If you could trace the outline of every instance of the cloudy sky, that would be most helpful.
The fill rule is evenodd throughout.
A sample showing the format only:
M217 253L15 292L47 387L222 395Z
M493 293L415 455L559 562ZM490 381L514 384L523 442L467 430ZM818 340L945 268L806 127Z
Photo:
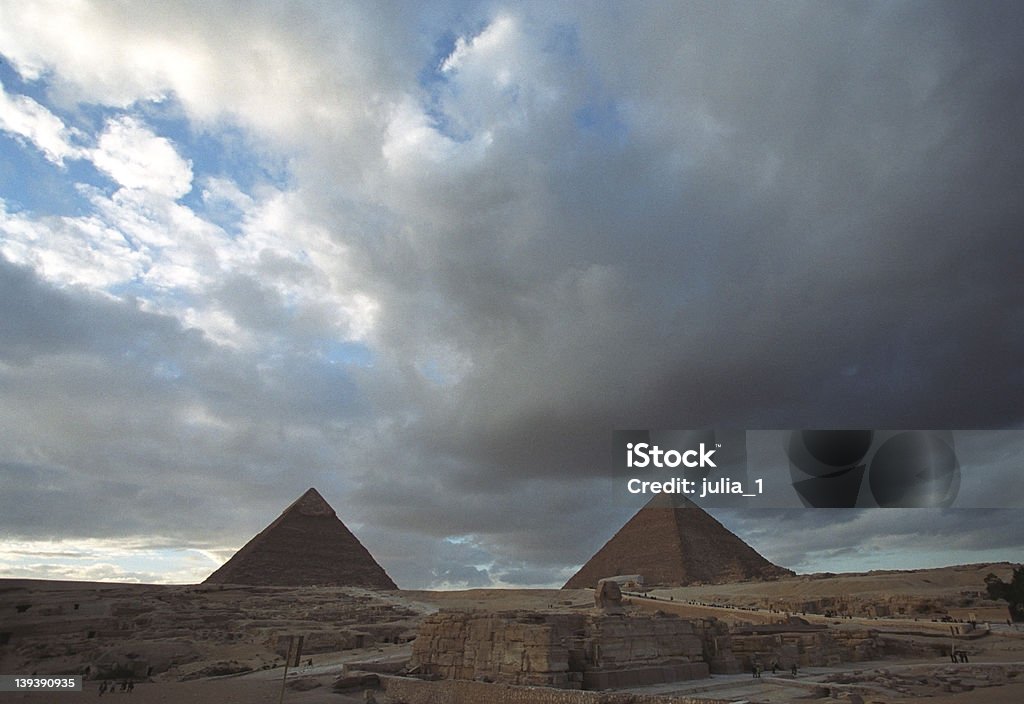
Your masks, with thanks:
M611 501L608 449L614 428L1020 428L1024 395L1024 12L1016 2L572 2L151 2L0 0L0 576L189 582L202 579L307 488L315 485L401 587L558 586L628 518L632 508ZM775 562L802 572L924 566L995 559L1019 560L1024 509L758 510L715 511L715 515ZM1011 474L1005 494L1024 496Z

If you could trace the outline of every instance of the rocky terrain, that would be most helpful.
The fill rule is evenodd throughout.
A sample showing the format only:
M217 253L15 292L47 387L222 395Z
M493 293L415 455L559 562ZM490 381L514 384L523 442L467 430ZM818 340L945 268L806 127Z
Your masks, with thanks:
M705 603L718 603L747 608L773 609L798 613L876 617L903 617L925 619L947 616L966 620L973 611L981 620L1004 621L1007 616L1005 603L987 600L984 578L991 573L1009 581L1014 566L1005 562L955 566L937 569L836 574L829 573L794 576L771 581L651 589L651 593L679 601L698 600Z
M285 701L295 703L362 701L362 689L374 686L378 702L418 701L454 701L445 681L386 685L388 674L407 666L413 654L412 641L427 618L434 618L436 638L449 625L435 616L441 609L488 614L523 611L539 614L589 614L595 602L591 590L473 590L454 592L372 590L353 587L286 587L215 585L172 586L0 580L0 671L12 674L84 673L87 690L95 691L102 678L134 678L139 684L133 696L135 702L276 702L281 690L286 635L305 636L301 667L291 669ZM777 702L836 699L869 702L913 701L928 696L930 702L1020 702L1024 633L1005 626L1005 607L982 598L984 576L991 572L1007 578L1012 566L1002 563L905 572L802 576L762 582L651 589L647 598L627 595L627 612L654 615L658 611L691 619L706 644L727 637L732 662L707 660L713 677L630 690L652 697L670 695L678 700ZM755 682L744 669L750 661L776 655L793 657L801 669L795 679L783 670ZM806 627L771 630L794 605L807 606ZM955 637L956 648L970 655L970 663L950 663L951 628L967 629ZM970 613L993 624L973 631L948 619L966 619ZM883 617L870 614L879 604L909 612ZM0 701L42 701L38 695L4 694ZM482 667L501 653L479 649L476 664ZM81 701L81 694L47 695L46 702ZM460 652L462 643L438 643L438 652ZM824 615L838 608L849 616Z
M0 671L7 673L82 673L91 678L153 678L159 680L177 680L270 668L283 663L279 637L296 632L305 635L304 653L313 655L412 640L420 615L433 607L389 600L372 591L353 588L236 587L216 585L182 586L132 585L0 580L0 641Z

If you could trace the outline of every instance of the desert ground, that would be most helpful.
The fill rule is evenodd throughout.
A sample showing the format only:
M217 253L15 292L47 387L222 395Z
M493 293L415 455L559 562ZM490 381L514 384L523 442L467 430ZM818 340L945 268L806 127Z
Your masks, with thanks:
M137 682L131 695L118 690L102 695L140 702L257 703L281 700L284 652L279 636L301 633L305 637L301 666L290 669L282 701L298 704L361 702L374 682L358 671L394 672L407 663L420 620L441 609L561 611L593 608L591 590L380 591L333 587L256 587L221 585L156 585L0 580L0 674L86 673L85 693L0 693L0 701L79 702L96 696L103 677ZM668 696L665 701L697 700L770 703L840 699L852 702L1013 703L1024 701L1024 627L1007 626L1005 607L985 598L984 577L992 572L1007 580L1013 566L997 563L900 572L806 575L774 581L655 589L626 595L627 611L674 613L686 618L715 618L736 626L775 623L791 615L838 630L870 630L887 646L880 660L804 668L798 674L766 672L756 680L746 673L636 688L631 693ZM979 629L953 636L950 621L977 619ZM952 663L948 651L952 644L969 655L969 663ZM376 702L396 701L376 689Z

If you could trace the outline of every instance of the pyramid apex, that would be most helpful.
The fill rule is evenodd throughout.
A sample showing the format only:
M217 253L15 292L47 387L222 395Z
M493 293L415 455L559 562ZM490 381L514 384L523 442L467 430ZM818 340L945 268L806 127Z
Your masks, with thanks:
M311 487L285 510L284 514L296 512L306 516L335 515L337 513L315 488Z

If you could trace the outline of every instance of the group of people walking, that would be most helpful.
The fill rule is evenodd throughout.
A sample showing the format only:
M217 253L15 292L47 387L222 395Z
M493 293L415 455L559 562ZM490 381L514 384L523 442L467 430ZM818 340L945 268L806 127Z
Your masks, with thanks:
M130 680L123 680L119 683L105 680L100 684L98 691L98 696L101 696L108 691L112 693L120 689L121 692L130 693L134 691L134 681Z
M760 663L754 662L752 669L753 678L760 678L762 673L763 669ZM798 665L794 662L791 667L791 676L796 677L798 673ZM773 661L772 666L772 675L776 674L780 668L778 661Z

